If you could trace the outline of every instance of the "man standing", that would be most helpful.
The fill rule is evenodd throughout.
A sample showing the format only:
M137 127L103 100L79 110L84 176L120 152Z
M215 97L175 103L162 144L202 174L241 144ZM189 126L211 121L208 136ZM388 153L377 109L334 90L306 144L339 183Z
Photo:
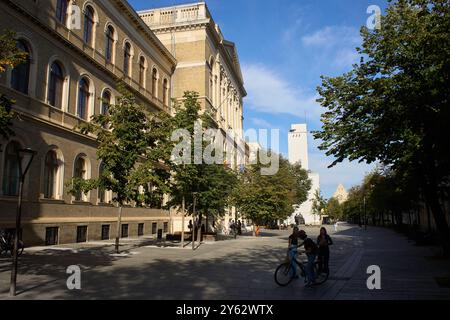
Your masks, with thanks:
M306 268L307 278L307 282L306 287L310 287L315 284L315 278L316 276L314 270L314 266L316 259L318 251L317 245L315 243L312 239L308 238L306 233L304 230L300 230L302 231L299 231L299 238L304 241L303 245L305 249L305 252L307 256L308 260Z

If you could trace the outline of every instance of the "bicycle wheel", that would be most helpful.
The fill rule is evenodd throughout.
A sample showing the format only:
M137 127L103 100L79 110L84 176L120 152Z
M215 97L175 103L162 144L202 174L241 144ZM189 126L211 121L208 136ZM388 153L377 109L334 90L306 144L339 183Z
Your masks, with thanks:
M284 287L288 285L292 282L295 271L292 266L291 263L287 262L282 264L276 269L274 276L275 281L279 286Z
M321 284L325 283L328 279L329 275L329 271L326 272L324 271L319 272L319 264L317 261L314 266L314 270L316 277L316 284L320 285Z

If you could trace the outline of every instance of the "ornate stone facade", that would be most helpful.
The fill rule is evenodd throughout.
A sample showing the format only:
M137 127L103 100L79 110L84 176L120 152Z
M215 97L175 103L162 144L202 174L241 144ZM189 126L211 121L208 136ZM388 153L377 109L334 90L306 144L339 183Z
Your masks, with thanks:
M13 108L19 115L13 127L16 134L8 141L0 141L4 149L0 153L0 228L14 228L17 198L17 167L12 156L18 147L34 149L38 152L25 183L23 217L23 237L26 245L61 243L111 238L115 237L117 209L110 204L112 195L107 192L92 191L86 196L74 197L68 194L66 184L75 176L94 178L98 176L101 165L96 157L96 143L94 138L84 136L74 131L76 125L89 119L91 115L104 112L104 98L112 102L117 95L116 82L121 78L136 96L139 102L151 111L165 110L170 113L170 86L176 63L175 59L125 0L62 1L58 0L5 0L0 3L1 16L0 30L10 29L15 32L20 43L30 54L28 62L20 67L0 75L0 92L15 100ZM169 213L163 210L151 209L141 209L129 207L124 209L123 226L123 236L152 235L160 229L169 232ZM80 28L73 24L77 11L72 11L69 4L75 4L80 10Z

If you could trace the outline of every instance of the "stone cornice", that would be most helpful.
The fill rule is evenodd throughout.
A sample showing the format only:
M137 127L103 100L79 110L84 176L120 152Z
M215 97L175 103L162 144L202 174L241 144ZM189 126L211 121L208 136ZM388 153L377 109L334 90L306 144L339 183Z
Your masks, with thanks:
M127 0L111 0L125 12L128 16L135 24L138 30L145 34L146 36L160 51L172 64L176 65L177 61L165 46L161 42L155 35L150 28L150 27L146 25L139 15L130 5Z

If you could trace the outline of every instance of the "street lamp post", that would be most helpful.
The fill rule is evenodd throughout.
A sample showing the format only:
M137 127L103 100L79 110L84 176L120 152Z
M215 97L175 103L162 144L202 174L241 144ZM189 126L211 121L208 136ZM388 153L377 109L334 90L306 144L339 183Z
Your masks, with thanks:
M23 189L24 181L34 157L37 152L30 149L22 149L17 151L17 156L19 171L19 190L17 207L16 220L16 225L14 239L12 270L11 274L10 291L11 296L16 296L17 267L18 269L18 258L19 236L21 228L21 215L22 203Z
M196 200L197 193L195 192L193 192L193 218L194 224L193 222L192 239L192 250L195 250L195 232L196 226L198 229L198 226L196 220Z
M364 220L365 230L367 230L367 223L366 208L366 196L364 193Z
M182 225L181 242L181 248L184 248L185 234L185 197L183 194L182 205Z

